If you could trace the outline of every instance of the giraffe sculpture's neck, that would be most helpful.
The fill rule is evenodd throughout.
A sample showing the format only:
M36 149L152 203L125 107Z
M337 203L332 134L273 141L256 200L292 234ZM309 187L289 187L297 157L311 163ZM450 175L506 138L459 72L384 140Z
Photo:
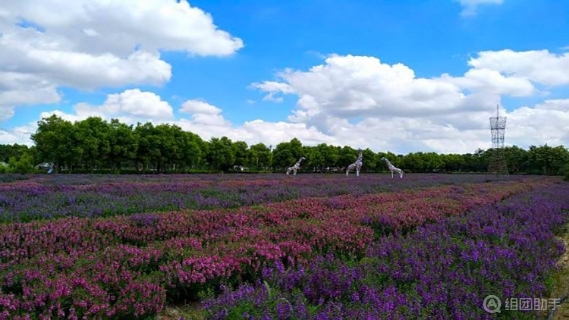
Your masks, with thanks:
M293 166L288 168L286 173L287 175L291 172L293 172L294 175L296 175L297 171L300 167L300 163L306 158L302 157L293 165Z

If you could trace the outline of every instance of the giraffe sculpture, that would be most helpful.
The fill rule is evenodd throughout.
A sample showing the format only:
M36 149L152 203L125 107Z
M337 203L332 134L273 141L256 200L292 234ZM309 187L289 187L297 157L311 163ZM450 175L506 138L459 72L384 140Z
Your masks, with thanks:
M363 164L363 154L361 149L359 149L359 152L358 157L355 162L349 165L346 170L346 176L348 176L350 171L353 170L357 171L356 172L356 176L359 176L360 171Z
M297 170L300 168L300 164L304 159L305 161L305 157L301 157L292 167L288 167L286 173L287 175L290 174L291 170L293 173L293 175L296 175L297 174Z
M400 178L403 178L403 174L404 174L403 170L400 169L394 166L387 158L383 157L382 157L381 161L382 160L386 162L391 173L391 177L393 178L394 171L395 172L397 172L399 174Z

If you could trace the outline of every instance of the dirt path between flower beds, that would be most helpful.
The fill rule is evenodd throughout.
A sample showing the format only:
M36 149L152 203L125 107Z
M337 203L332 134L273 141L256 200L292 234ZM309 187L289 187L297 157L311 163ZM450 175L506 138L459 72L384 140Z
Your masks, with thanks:
M185 320L205 320L203 315L201 306L199 302L194 302L189 304L178 306L180 307L172 306L167 306L164 311L159 314L157 318L159 320L178 320L182 318Z
M558 261L558 265L561 269L554 275L554 287L552 293L551 298L559 298L563 297L569 293L569 224L565 225L563 232L557 237L564 243L565 248L565 252ZM558 307L554 314L553 320L565 320L569 319L569 298L562 305Z

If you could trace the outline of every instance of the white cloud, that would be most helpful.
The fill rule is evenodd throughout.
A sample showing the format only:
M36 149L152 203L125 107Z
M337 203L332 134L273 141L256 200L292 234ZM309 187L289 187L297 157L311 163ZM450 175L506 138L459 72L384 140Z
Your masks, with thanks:
M114 1L108 0L79 0L70 2L59 0L48 0L35 3L24 1L6 1L0 11L0 107L4 120L12 115L15 107L27 104L50 103L58 102L60 98L56 90L59 86L84 89L94 89L102 87L119 87L133 85L161 85L170 80L172 73L170 65L161 59L159 51L180 51L199 56L228 56L243 47L242 40L232 36L215 25L211 16L198 8L191 7L186 0L147 0L142 2L135 0Z
M102 105L98 106L94 106L84 103L79 103L74 107L77 115L81 118L85 118L91 116L99 116L106 119L115 118L129 118L137 120L141 120L145 119L152 120L168 120L173 119L173 110L168 102L161 100L161 97L151 92L141 91L138 89L131 89L118 94L110 94Z
M281 102L284 100L280 97L274 97L275 94L280 93L294 93L294 89L290 85L283 83L272 81L266 81L262 83L254 83L250 86L253 88L259 89L263 91L269 93L263 97L264 102L265 101Z
M208 56L212 55L219 56L230 55L244 46L241 39L233 37L225 31L218 29L211 16L198 8L190 6L186 0L175 1L171 0L148 0L141 2L137 0L123 0L119 1L103 0L78 0L71 3L61 0L46 0L39 3L33 3L25 1L9 1L2 5L7 14L4 18L15 24L20 18L34 23L46 29L42 42L48 41L55 46L66 47L77 52L87 52L92 54L111 53L118 56L128 56L137 45L142 50L150 52L158 50L186 51L190 54Z
M188 100L182 104L180 111L183 112L192 114L192 113L217 115L221 113L221 109L218 108L204 101L198 100Z
M424 114L443 113L459 108L460 101L464 101L464 95L458 86L445 81L434 79L415 78L414 71L402 64L388 65L383 63L375 57L355 56L350 55L344 56L333 55L326 59L325 64L313 67L308 71L300 71L286 70L278 75L284 84L281 92L286 94L294 93L299 95L298 108L290 120L298 122L316 120L323 117L344 118L358 117L403 116L420 113ZM327 126L323 120L312 123L325 130ZM279 87L271 84L272 94L276 93ZM263 89L262 85L256 86Z
M297 108L289 120L293 122L303 122L314 126L327 133L335 131L335 127L344 119L357 118L381 118L385 119L401 117L443 117L449 114L457 114L477 111L485 108L487 101L498 102L497 90L472 93L466 96L461 86L468 86L473 90L480 90L493 87L490 81L478 81L469 75L462 78L453 78L447 77L428 79L415 77L413 70L402 64L388 65L373 57L331 55L324 64L314 67L307 71L286 70L278 75L283 82L268 82L254 85L260 89L275 94L282 88L281 93L298 95ZM503 82L507 84L506 88L515 87L515 82L502 77Z
M542 103L531 107L524 106L506 114L507 118L506 123L506 139L513 141L518 141L526 145L542 145L546 142L550 145L562 145L569 146L569 137L566 132L569 132L569 99L557 99L555 100L546 100Z
M493 70L494 66L470 61L474 68L455 78L447 74L433 78L416 78L413 70L402 64L388 65L373 57L331 55L322 64L305 71L286 70L278 74L280 82L272 81L255 85L262 91L266 91L274 95L281 93L295 95L298 99L296 108L288 120L315 129L341 144L367 146L378 149L405 152L415 150L446 152L471 152L478 148L491 147L489 124L489 117L494 115L496 105L501 103L501 96L506 95L517 97L533 96L538 93L532 82L547 83L547 70L540 78L519 73L510 73L502 69ZM561 110L565 105L564 101L549 101L545 111L541 105L534 108L520 109L508 115L511 125L519 129L508 130L506 143L527 146L529 140L554 143L566 140L562 123L552 123L550 131L531 140L527 139L527 135L540 131L539 121L532 121L529 114L539 118L548 115L564 121L569 113L569 108ZM560 68L558 64L552 63L542 67L549 68ZM518 131L525 126L533 129ZM555 84L563 84L559 81L549 81ZM555 115L554 107L561 113ZM551 72L554 78L557 73Z
M471 58L468 64L476 69L490 69L507 75L525 79L541 84L550 86L569 85L569 53L557 54L551 53L547 50L537 50L517 52L509 49L498 51L486 51L480 52L476 58Z
M467 71L463 77L452 77L447 74L441 75L441 80L458 85L462 88L483 92L493 93L501 95L510 95L516 97L530 96L536 93L536 89L528 79L519 77L509 77L505 76L498 71L489 69L472 69Z
M455 0L460 3L463 8L461 12L461 16L465 17L472 16L476 15L478 7L482 5L498 5L502 4L504 0Z
M27 125L17 127L9 129L0 128L0 144L23 144L28 146L32 146L33 142L31 139L31 135L35 132L37 128L37 124L35 122Z
M0 121L11 118L14 114L15 110L15 106L26 106L43 103L55 103L60 101L60 95L54 86L40 77L34 75L16 72L0 72ZM34 94L29 94L31 90Z
M191 120L182 119L186 125L199 126L205 126L205 128L212 126L217 127L226 128L232 126L221 114L222 110L204 101L196 100L188 100L182 104L182 107L180 108L180 112L192 114Z
M501 69L495 70L492 65L472 63L472 69L459 76L443 75L431 78L416 77L413 70L402 64L388 65L373 57L331 55L320 65L304 70L285 70L278 74L278 80L256 83L251 85L275 98L286 93L297 100L295 109L291 111L288 121L271 122L259 119L252 119L241 124L233 123L224 117L222 106L215 106L203 100L188 100L179 105L179 116L172 115L172 107L153 93L133 89L109 96L101 106L78 104L73 114L63 116L70 120L82 119L93 114L120 115L123 122L134 124L136 119L151 119L155 124L171 123L198 134L205 140L215 137L227 136L233 140L243 140L250 144L261 142L272 146L298 137L306 146L323 143L399 153L424 151L468 153L491 147L489 117L494 116L496 105L501 104L501 96L534 97L539 93L534 84L544 84L547 80L519 72L514 73ZM508 111L501 107L500 113L508 117L505 143L526 148L530 145L557 144L569 145L569 97L565 99L550 99L538 104ZM549 64L550 68L559 68L558 64ZM561 80L550 82L564 84Z
M80 121L92 116L97 116L109 121L113 117L124 123L131 124L150 122L157 123L164 123L174 121L173 110L169 103L161 99L161 97L152 92L142 91L138 89L133 89L114 94L109 94L103 104L95 106L85 103L79 103L75 105L73 113L67 113L60 110L53 110L40 113L38 120L54 115L71 122ZM0 144L10 144L17 143L29 145L34 145L30 138L32 133L36 132L37 128L37 124L35 121L26 125L17 127L12 129L7 132L0 129Z

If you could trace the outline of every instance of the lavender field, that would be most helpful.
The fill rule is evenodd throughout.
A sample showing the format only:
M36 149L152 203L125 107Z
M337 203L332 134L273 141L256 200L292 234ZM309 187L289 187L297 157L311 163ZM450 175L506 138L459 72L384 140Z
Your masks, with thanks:
M498 181L493 176L408 174L403 180L386 175L365 175L359 176L304 174L293 176L275 175L40 175L0 184L0 319L170 319L172 306L199 305L176 315L188 318L226 319L534 319L544 315L533 311L503 310L499 313L488 313L482 307L484 297L492 294L504 299L511 297L549 297L556 262L565 249L555 236L568 221L569 184L556 177L514 176Z

